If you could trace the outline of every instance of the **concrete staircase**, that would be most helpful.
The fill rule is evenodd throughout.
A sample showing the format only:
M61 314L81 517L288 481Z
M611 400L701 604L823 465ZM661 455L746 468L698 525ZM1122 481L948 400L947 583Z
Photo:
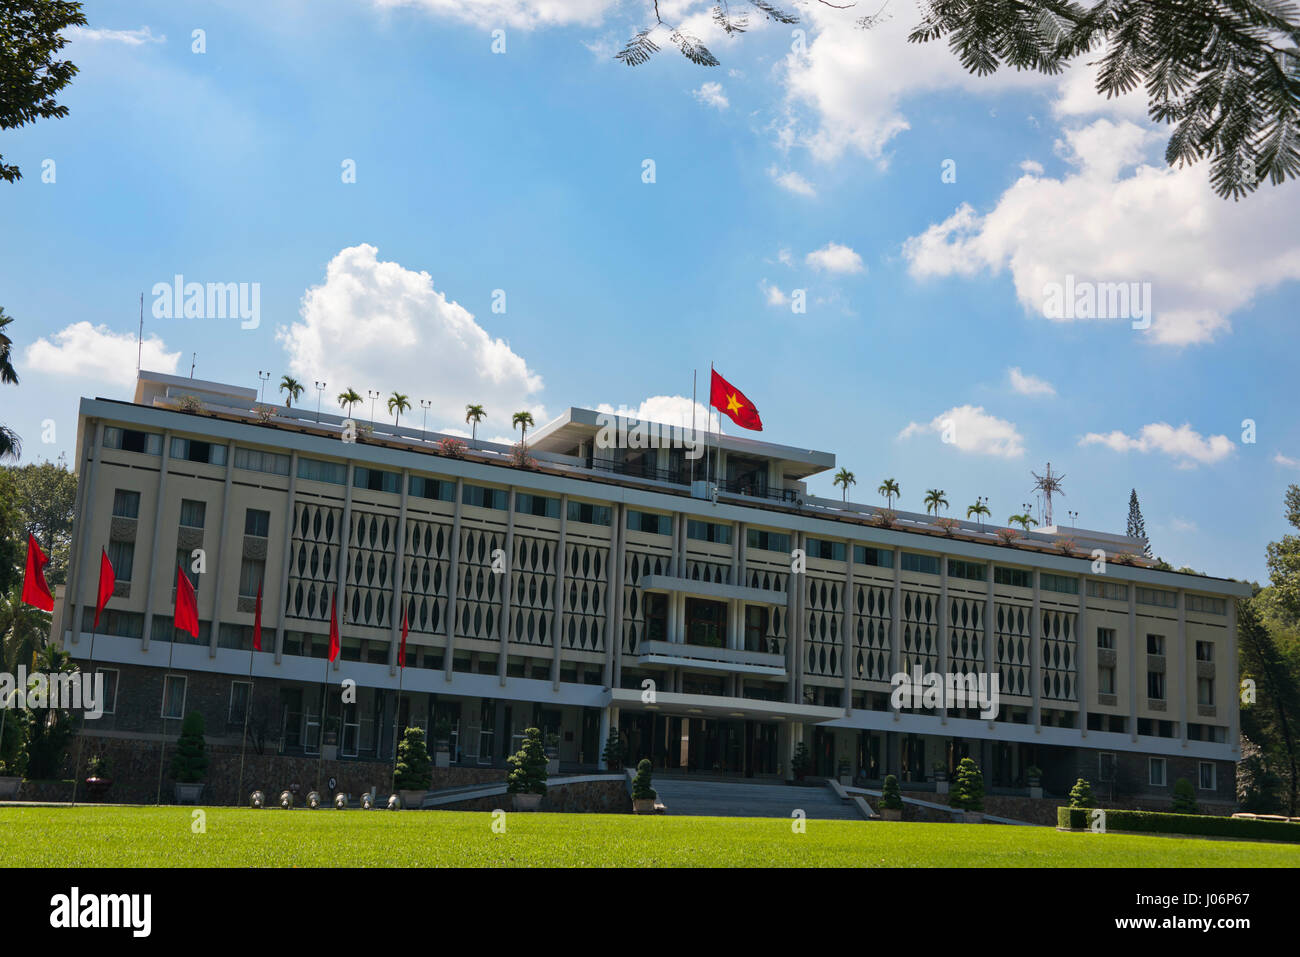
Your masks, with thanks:
M827 787L689 780L682 778L662 776L654 778L652 784L669 815L790 818L795 809L802 809L808 819L863 820L863 815L853 803L847 803Z

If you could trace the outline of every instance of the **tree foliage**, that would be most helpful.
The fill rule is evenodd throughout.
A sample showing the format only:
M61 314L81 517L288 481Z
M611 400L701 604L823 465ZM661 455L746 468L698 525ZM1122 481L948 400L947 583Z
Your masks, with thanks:
M955 771L949 794L950 806L969 811L983 811L985 791L982 772L972 758L967 757L961 759Z
M1091 785L1086 779L1078 778L1069 795L1070 799L1069 806L1073 808L1094 808L1096 804Z
M33 707L33 701L29 695L26 711L27 740L26 745L27 776L37 780L56 779L63 772L74 727L73 715L69 709L49 707L48 695L44 707ZM34 669L47 676L77 671L71 660L70 654L55 646L46 646L37 656Z
M209 760L206 748L204 720L200 711L192 711L183 719L181 731L171 765L171 773L174 780L180 783L198 783L204 780L208 768Z
M637 800L653 800L657 797L657 793L651 785L652 765L648 758L643 758L638 764L636 774L632 783L632 799Z
M512 793L531 793L545 795L547 788L548 770L548 759L545 753L540 728L527 728L524 733L524 739L521 750L507 759L511 767L507 779L507 792Z
M428 790L432 783L432 770L423 730L418 727L407 727L398 746L397 760L395 768L394 787L404 790Z
M75 475L67 468L65 460L61 456L58 461L7 468L13 481L12 492L19 524L15 527L4 527L3 532L14 537L16 550L21 558L25 555L27 533L34 534L51 560L45 571L46 580L52 586L66 583L77 487Z
M1189 814L1195 814L1199 811L1192 782L1184 777L1180 777L1174 783L1172 800L1170 809L1172 813Z
M1126 537L1143 540L1145 544L1143 554L1150 559L1152 554L1145 528L1144 520L1139 503L1136 490L1132 488L1129 501L1126 533Z

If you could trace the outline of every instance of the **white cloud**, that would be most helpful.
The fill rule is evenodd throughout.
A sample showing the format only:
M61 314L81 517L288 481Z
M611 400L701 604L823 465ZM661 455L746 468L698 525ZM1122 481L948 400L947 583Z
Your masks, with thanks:
M1196 532L1198 528L1197 524L1192 520L1184 519L1176 516L1171 518L1170 526L1173 531L1180 532Z
M617 0L373 0L376 6L383 8L415 7L438 17L453 19L485 29L510 27L520 29L579 24L589 26L598 24L607 10L617 5Z
M1285 455L1280 452L1276 452L1273 460L1276 464L1291 468L1300 469L1300 459L1293 458Z
M46 338L38 339L26 348L25 363L31 371L69 378L82 378L130 388L136 380L136 365L138 354L144 370L175 374L181 352L168 352L162 339L153 333L143 339L142 352L138 353L136 332L113 332L105 325L94 326L89 321L79 321Z
M1010 367L1007 373L1013 389L1018 393L1027 396L1056 396L1056 389L1047 381L1031 374L1023 373L1019 367Z
M1146 424L1136 435L1131 436L1119 430L1103 433L1088 433L1079 442L1080 446L1099 444L1121 453L1133 451L1143 453L1160 452L1177 460L1179 467L1191 468L1199 464L1213 464L1230 455L1235 447L1233 442L1224 435L1203 436L1186 424L1176 428L1164 422Z
M693 95L698 101L707 106L713 107L721 111L729 108L729 101L721 84L717 82L705 82L700 87L693 91Z
M766 303L770 306L783 306L789 304L789 298L787 294L775 285L770 284L765 280L760 281L760 289L764 295Z
M543 387L543 381L504 340L490 336L467 310L435 289L429 273L378 260L376 246L362 244L342 249L328 264L324 282L305 291L298 321L276 333L286 350L290 372L304 380L324 379L332 396L351 386L361 393L373 388L386 395L395 390L408 394L418 410L417 399L432 400L431 423L463 424L466 403L483 403L489 415L478 432L494 428L509 435L511 413L525 409L532 412L539 425L546 420L545 410L535 397Z
M85 40L95 42L110 42L121 43L131 46L138 46L148 43L163 43L167 40L165 35L153 35L150 27L146 25L136 30L123 30L97 29L74 27L68 31L68 40Z
M797 171L782 172L775 166L771 166L767 171L778 185L790 192L803 196L812 197L816 195L816 191L812 184Z
M795 264L791 252L788 248L783 248L778 253L778 262L786 266L791 267Z
M1022 437L1014 423L993 416L980 407L974 407L969 404L952 408L938 415L928 423L912 422L899 433L898 438L905 439L928 433L938 434L945 444L950 444L962 451L1011 459L1021 457L1025 451Z
M864 268L861 257L852 248L831 241L821 249L808 253L804 260L807 264L817 269L831 272L848 274L862 272Z
M693 403L690 397L675 395L650 396L634 408L623 403L616 407L608 403L602 403L595 406L595 411L641 420L676 426L689 429L692 423L692 410L696 429L708 430L709 410L706 404L697 401Z
M1020 163L1020 169L1024 172L1033 175L1041 175L1045 172L1042 164L1036 161L1030 160L1025 160Z
M914 278L1010 271L1018 299L1027 312L1043 315L1047 285L1067 283L1150 283L1151 328L1143 333L1154 343L1179 346L1208 341L1229 327L1228 315L1248 305L1256 294L1300 275L1300 236L1293 227L1300 215L1300 191L1264 187L1250 198L1237 203L1221 200L1209 187L1206 164L1180 169L1143 162L1161 137L1130 122L1101 120L1066 133L1060 150L1074 170L1061 179L1026 174L1016 181L985 216L964 203L947 219L908 239L902 249Z

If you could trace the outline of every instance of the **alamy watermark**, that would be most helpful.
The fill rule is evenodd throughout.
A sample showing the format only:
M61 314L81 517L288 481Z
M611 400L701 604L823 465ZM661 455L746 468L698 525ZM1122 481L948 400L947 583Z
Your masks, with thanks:
M891 680L891 705L895 710L946 709L953 710L979 707L981 719L992 720L998 715L1000 697L999 690L999 675L982 673L942 674L935 672L923 672L919 666L914 666L910 675L906 672L895 673Z
M678 448L686 449L685 458L695 460L703 456L706 445L706 434L700 430L633 419L610 413L598 413L597 418L598 431L595 440L595 447L601 449L641 449Z
M1146 329L1150 327L1152 314L1151 282L1096 282L1085 280L1076 280L1073 274L1066 274L1064 283L1052 281L1044 284L1042 312L1046 318L1059 320L1090 319L1131 319L1133 329Z
M29 674L25 665L19 665L16 674L0 672L0 708L25 709L29 708L84 711L87 719L94 720L102 717L104 701L104 676L100 671L91 676L78 671L72 672L47 673L36 671Z
M152 287L153 302L151 315L160 319L184 318L203 319L239 318L241 329L256 329L260 324L260 282L242 282L212 283L186 282L182 274L176 274L171 283L159 282Z

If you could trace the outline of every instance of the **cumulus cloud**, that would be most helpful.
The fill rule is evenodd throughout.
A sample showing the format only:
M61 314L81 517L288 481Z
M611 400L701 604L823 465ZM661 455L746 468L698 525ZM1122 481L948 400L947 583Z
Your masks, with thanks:
M1103 433L1087 433L1079 442L1080 447L1098 444L1120 453L1135 452L1143 453L1160 452L1175 459L1180 468L1192 468L1199 464L1213 464L1230 455L1235 447L1233 442L1224 435L1202 436L1186 423L1176 428L1164 422L1146 424L1136 435L1131 436L1119 430Z
M486 29L509 27L524 29L553 26L580 25L592 26L598 24L607 10L617 5L617 0L468 0L374 0L375 5L381 8L417 8L435 16L452 19Z
M1256 294L1300 276L1300 235L1292 228L1300 215L1300 192L1264 187L1259 194L1239 203L1225 202L1210 190L1205 164L1179 169L1144 162L1161 137L1130 122L1102 120L1067 132L1059 148L1074 170L1059 180L1029 172L1014 183L986 215L963 203L950 217L905 241L903 251L913 277L966 276L1009 269L1019 301L1028 313L1044 314L1050 287L1116 284L1150 291L1151 327L1143 333L1154 343L1177 346L1206 342L1230 328L1229 315L1250 304ZM1077 313L1046 310L1054 321L1069 321Z
M276 332L286 351L290 371L302 380L327 380L333 395L351 386L361 393L372 387L385 395L394 390L432 402L432 423L463 424L465 403L482 403L489 414L479 432L494 428L509 435L512 412L530 410L539 424L546 420L545 410L536 397L544 382L506 342L485 332L470 312L435 288L430 274L379 260L374 245L363 244L343 249L328 263L324 282L307 290L301 302L300 320Z
M148 43L164 43L166 39L165 35L153 35L150 27L146 25L136 30L120 30L73 27L67 32L70 40L84 40L94 42L120 43L131 46L139 46Z
M812 197L816 195L816 191L812 184L798 172L794 171L781 172L775 165L768 169L768 173L779 186L788 191L803 196Z
M623 404L616 407L608 403L602 403L595 406L596 411L628 418L665 424L690 429L693 411L695 427L700 430L708 430L709 410L706 405L697 401L693 403L690 397L675 395L659 395L648 397L635 407Z
M137 335L133 332L114 332L105 325L93 325L87 321L80 321L66 327L48 338L37 339L25 350L25 365L30 371L68 378L80 378L129 388L135 383L137 356L144 370L175 374L181 352L168 352L162 339L153 333L143 339L141 352L137 352Z
M1028 396L1056 396L1056 389L1047 381L1031 374L1023 373L1019 367L1013 367L1008 370L1009 379L1013 389L1020 394Z
M864 268L861 257L852 248L832 241L822 248L806 255L805 262L814 268L829 272L849 274L862 272Z
M1276 452L1273 461L1277 464L1286 467L1300 469L1300 459L1287 456L1280 452Z
M760 282L760 289L764 296L766 303L770 306L783 306L789 303L789 298L787 294L777 286L770 284L765 280Z
M967 404L952 408L936 416L928 423L912 422L899 433L898 439L906 439L923 434L938 434L942 442L953 445L961 451L1010 459L1021 457L1025 451L1022 437L1014 423L988 413L982 408Z
M721 111L729 108L729 101L721 84L717 82L705 82L700 87L693 91L693 96L703 104L717 109Z

